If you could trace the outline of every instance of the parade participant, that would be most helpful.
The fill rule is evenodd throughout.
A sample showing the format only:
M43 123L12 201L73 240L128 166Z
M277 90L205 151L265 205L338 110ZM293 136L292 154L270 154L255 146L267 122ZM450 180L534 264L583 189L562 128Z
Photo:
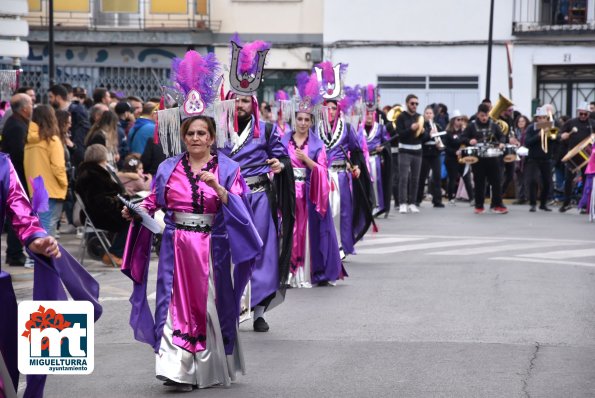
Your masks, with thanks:
M99 288L98 284L76 260L57 243L56 239L48 235L41 226L36 212L47 205L47 198L43 199L43 182L34 186L37 190L33 195L33 207L29 201L20 183L16 172L7 155L0 153L0 225L4 224L5 219L10 223L18 238L27 249L29 255L35 262L33 278L33 300L68 300L64 286L73 299L90 301L94 307L95 321L99 319L102 309L98 302ZM10 274L0 270L0 316L2 323L0 330L0 368L7 369L10 377L4 380L0 373L0 396L16 396L19 376L17 364L17 340L23 331L18 329L16 297L12 285ZM28 375L24 397L42 397L46 379L46 375Z
M134 281L130 322L137 340L150 344L156 353L156 375L165 385L179 391L192 391L193 387L203 388L219 384L229 386L238 371L245 372L241 345L237 334L240 298L249 277L255 259L261 252L262 243L254 226L245 199L246 187L237 163L222 154L214 154L216 131L212 119L204 115L213 114L219 83L219 65L213 53L201 57L196 51L188 51L183 60L175 59L173 63L174 79L185 97L183 105L175 110L178 116L186 117L179 131L172 129L173 141L181 139L188 150L165 160L159 167L151 193L141 204L141 210L152 214L159 209L165 210L165 228L160 249L157 279L155 320L153 319L146 295L148 270L152 238L151 232L140 224L132 223L126 247L122 271ZM127 208L121 211L124 218L131 219L131 211ZM160 117L160 131L164 119Z
M431 170L431 179L428 183L428 192L432 197L433 208L443 208L442 198L441 175L442 164L440 155L444 147L441 137L436 135L443 127L434 123L434 112L432 106L427 106L424 111L424 126L425 136L422 148L422 160L416 204L419 205L423 199L424 187Z
M510 106L500 113L499 119L508 125L508 133L504 134L505 138L505 143L519 147L520 143L516 137L514 129L514 117L513 119L514 110L513 106ZM501 158L501 163L503 180L501 192L503 195L506 194L510 184L514 181L516 165L516 161L510 162L505 162ZM518 198L518 192L516 192L517 200Z
M552 210L547 207L547 199L550 191L550 187L552 179L551 171L552 167L551 161L552 155L550 147L547 142L551 140L549 132L536 125L548 121L548 114L544 108L537 108L534 118L535 123L531 124L526 131L525 146L529 149L525 164L526 184L529 189L529 193L530 211L535 213L538 182L541 187L540 194L540 209L548 212Z
M447 170L448 177L447 196L450 204L455 204L456 194L460 178L462 177L469 200L473 203L473 189L471 181L471 174L465 164L459 163L458 156L462 143L462 134L464 130L463 125L463 117L459 110L454 110L452 114L446 129L447 134L443 136L442 140L445 147L445 166Z
M527 196L528 190L526 185L525 170L525 157L520 155L519 154L520 160L516 162L515 177L516 183L515 188L517 199L513 204L518 204L522 205L527 203ZM530 124L529 119L523 115L519 115L514 122L514 130L515 136L521 147L525 146L526 132ZM551 153L555 154L558 142L556 141L551 143L552 144Z
M478 162L472 165L474 179L475 195L475 213L480 214L484 213L485 185L486 178L492 187L491 208L492 211L499 214L504 214L508 212L507 208L503 204L501 194L500 171L499 160L500 154L499 150L503 149L505 138L500 128L489 116L489 106L485 104L480 104L475 118L466 128L463 135L463 144L474 146L480 145L482 149L479 158Z
M399 140L399 213L404 214L408 212L415 213L419 213L419 209L416 205L420 172L421 172L422 152L422 142L427 134L424 131L424 125L423 117L417 113L417 107L419 103L418 97L413 94L409 94L406 98L406 105L407 109L400 114L396 121Z
M395 209L400 208L399 197L399 160L398 137L396 126L396 121L403 108L398 103L388 110L386 115L387 121L385 124L390 140L391 161L392 187L392 195L394 202Z
M296 203L296 221L294 226L289 285L293 287L310 287L314 284L332 284L347 275L341 262L337 239L329 206L329 197L330 187L328 177L326 153L324 144L313 129L315 115L319 114L322 99L316 74L298 73L296 86L300 97L295 100L294 131L289 132L281 139L291 158L295 181Z
M584 101L577 109L577 117L569 120L564 125L561 130L561 140L563 147L563 155L579 144L594 132L595 121L589 120L589 103ZM566 167L564 189L564 200L562 205L559 210L561 212L566 212L570 207L573 184L577 173L572 170L571 166L567 162ZM580 169L584 170L585 165Z
M377 88L373 85L369 84L363 88L363 97L365 105L365 119L359 133L363 134L369 152L369 169L372 182L372 191L376 201L375 216L383 214L387 217L390 211L391 186L392 182L391 169L391 164L392 158L389 145L383 145L387 142L388 134L385 126L378 121L377 106Z
M319 130L320 136L326 147L329 172L331 181L330 204L336 229L341 241L342 256L348 254L355 254L355 245L367 231L372 220L372 213L370 197L370 181L360 142L353 127L346 121L339 101L342 95L342 80L347 68L347 64L338 64L334 66L328 60L314 67L318 79L321 84L321 92L325 100L326 112L323 116ZM345 157L348 150L351 158ZM353 169L350 168L350 163L354 165ZM361 178L360 182L355 181Z
M291 126L287 123L291 116L291 103L289 95L283 90L278 90L275 94L275 101L276 105L273 111L274 116L276 117L275 128L281 139L286 133L291 131Z
M220 152L239 163L242 169L242 174L250 190L247 197L254 215L255 224L263 243L263 253L257 260L253 271L248 294L254 313L253 330L265 333L269 328L264 313L279 304L284 298L284 289L289 273L295 205L293 173L290 160L273 125L260 120L256 92L262 78L266 54L271 46L267 43L260 41L240 45L237 36L232 42L232 63L230 67L230 79L231 89L226 98L236 100L237 123L239 136L234 137L221 148ZM275 182L271 183L269 172L275 173ZM277 220L280 208L282 221Z

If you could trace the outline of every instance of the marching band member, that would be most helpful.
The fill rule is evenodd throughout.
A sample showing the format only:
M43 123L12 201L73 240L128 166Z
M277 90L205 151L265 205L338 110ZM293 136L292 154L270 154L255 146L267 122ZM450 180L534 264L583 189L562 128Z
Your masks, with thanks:
M391 164L392 158L389 146L385 145L389 136L384 125L378 122L377 105L377 88L370 84L363 88L363 96L365 104L365 119L360 131L367 143L368 150L370 155L368 160L370 175L372 182L372 191L376 200L376 209L375 216L383 214L387 217L390 211L390 203L392 183L391 174Z
M480 104L475 119L467 127L464 132L463 144L474 146L481 145L484 150L480 155L478 162L472 165L474 179L475 193L475 213L480 214L484 213L485 184L486 178L492 187L491 208L492 211L499 214L505 214L508 212L507 208L503 205L501 192L499 155L495 156L490 156L492 150L496 155L496 148L503 149L504 147L505 138L499 126L490 118L488 114L490 110L488 105Z
M529 151L526 157L524 171L527 185L529 189L529 193L530 211L535 213L536 209L538 182L541 186L540 197L540 209L547 212L552 211L547 206L547 201L550 189L552 178L551 172L552 166L551 162L552 156L551 148L546 141L550 141L549 132L542 128L538 128L538 123L548 122L548 114L544 108L537 108L534 118L535 123L531 124L526 130L524 143Z
M513 106L510 106L504 110L499 114L499 119L508 125L508 133L504 134L505 138L505 144L510 144L518 147L520 144L514 132L514 123L513 114L514 110ZM509 162L505 162L501 159L502 174L503 178L501 193L504 195L508 189L509 185L514 181L515 170L516 166L516 161Z
M292 241L295 200L293 173L287 151L273 125L260 120L256 92L261 82L266 54L270 46L267 42L257 41L239 46L239 37L232 40L232 64L230 68L230 80L231 90L226 97L236 100L237 110L238 137L231 142L227 142L219 151L240 164L243 176L251 191L247 196L254 215L254 221L263 243L263 252L256 261L249 287L250 305L254 311L254 330L258 332L266 332L270 329L263 314L283 301L285 292L284 287L288 278ZM275 183L270 182L269 172L275 173ZM282 223L278 219L278 207L282 214Z
M577 117L572 119L565 123L561 130L561 140L563 147L563 154L574 148L594 132L593 126L595 123L589 119L589 102L584 102L577 108ZM565 173L564 196L564 200L562 205L558 211L565 212L570 208L570 203L573 185L576 174L567 163ZM581 171L585 169L583 167Z
M326 152L325 145L313 129L315 115L319 114L322 99L319 83L315 74L309 75L303 72L298 75L296 84L299 95L294 104L294 130L287 133L282 140L291 158L295 180L296 204L296 220L293 233L294 237L293 242L289 283L292 287L310 287L314 284L332 284L347 275L341 261L337 239L329 204L330 186L328 176Z
M431 179L428 183L428 192L432 197L433 208L444 208L442 201L441 176L441 159L440 154L444 147L441 137L436 135L443 128L434 122L434 111L432 106L427 106L424 111L424 126L425 136L422 147L422 162L418 187L416 204L419 205L423 199L423 195L425 183L428 178L431 169L432 174Z
M460 178L462 177L470 202L473 203L473 189L471 181L471 174L469 170L465 174L466 165L458 162L458 152L461 148L464 128L463 123L463 117L459 110L454 110L452 114L446 129L447 134L442 138L445 148L445 166L447 170L448 177L447 196L450 204L455 204L456 194Z
M399 213L403 214L408 212L415 213L419 213L419 209L416 205L420 172L421 172L422 152L422 141L425 135L423 123L423 117L417 113L417 108L419 104L418 97L413 94L409 94L406 98L406 105L407 109L401 113L397 119L397 134L399 138Z
M218 93L220 67L213 53L203 57L195 51L188 51L183 60L175 59L173 65L174 78L185 98L181 111L185 119L178 133L181 137L171 136L176 142L181 138L186 147L185 151L168 158L159 166L151 193L141 204L142 209L151 215L160 208L165 211L165 228L160 249L157 277L155 318L153 319L147 298L147 283L152 237L150 230L135 222L131 224L121 271L134 281L130 322L136 339L152 346L156 354L156 377L180 392L222 384L228 387L238 371L245 372L243 357L238 334L239 303L256 259L261 255L262 243L254 224L246 199L247 189L238 164L221 153L217 154L212 145L218 137L212 119L206 114L212 114ZM126 206L122 211L123 218L131 220L131 213Z
M331 182L331 189L330 202L336 229L338 229L344 254L355 254L354 244L360 240L369 228L372 218L370 205L369 178L362 151L361 144L353 127L345 121L345 116L339 102L342 94L342 77L346 70L346 65L340 63L334 66L327 61L315 66L316 74L322 86L321 90L327 111L328 120L321 121L320 136L325 145ZM349 160L345 155L349 151ZM359 178L360 182L355 181Z

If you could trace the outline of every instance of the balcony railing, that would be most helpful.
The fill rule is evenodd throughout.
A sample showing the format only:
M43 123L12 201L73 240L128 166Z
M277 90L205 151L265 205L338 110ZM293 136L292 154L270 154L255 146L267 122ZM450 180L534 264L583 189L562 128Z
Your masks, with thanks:
M165 12L152 9L153 0L127 0L133 7L128 11L111 12L115 10L104 8L103 3L97 0L80 1L85 7L75 11L65 10L54 10L54 28L59 29L104 30L156 30L165 29L169 30L218 31L221 26L221 21L214 21L210 19L207 6L202 11L197 4L198 0L186 0L181 5L181 9L175 12ZM49 23L49 17L46 11L47 7L43 6L36 10L31 10L26 18L32 29L48 27ZM204 0L200 2L206 4Z
M513 5L513 34L517 35L532 34L574 34L595 33L595 7L592 0L514 0Z

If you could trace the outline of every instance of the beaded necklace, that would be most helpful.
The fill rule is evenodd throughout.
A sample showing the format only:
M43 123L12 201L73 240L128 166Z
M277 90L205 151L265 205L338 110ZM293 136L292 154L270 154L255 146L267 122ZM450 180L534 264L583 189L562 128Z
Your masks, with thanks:
M192 193L192 203L193 213L198 214L204 214L204 193L201 189L199 193L199 187L200 177L193 174L189 161L189 154L187 153L182 157L181 161L183 168L190 185ZM216 155L211 158L201 170L202 171L210 171L214 169L218 162L217 156Z

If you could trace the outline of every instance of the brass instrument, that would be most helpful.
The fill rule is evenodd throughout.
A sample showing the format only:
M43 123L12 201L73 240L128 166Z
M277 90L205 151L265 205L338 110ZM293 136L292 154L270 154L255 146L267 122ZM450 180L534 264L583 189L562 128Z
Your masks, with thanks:
M423 133L424 129L424 123L425 121L423 116L421 115L419 115L417 121L418 127L415 133L415 137L417 138L418 137Z
M444 150L445 148L445 146L442 141L440 136L439 135L435 135L437 136L433 137L436 143L436 148L439 150ZM432 130L437 130L436 127L435 123L431 120L429 122Z
M489 117L499 126L503 133L503 134L507 135L510 130L510 126L504 121L500 119L500 114L505 110L514 105L511 100L510 100L501 94L499 94L499 98L495 105L489 113Z
M552 107L551 105L547 107L547 111L549 120L551 123L551 127L550 127L548 132L549 136L549 139L554 140L558 139L557 138L559 133L559 129L555 126L555 121L553 115Z
M390 109L388 113L387 114L387 120L392 124L393 128L393 130L396 129L396 121L400 114L402 113L403 109L400 105L397 105Z

